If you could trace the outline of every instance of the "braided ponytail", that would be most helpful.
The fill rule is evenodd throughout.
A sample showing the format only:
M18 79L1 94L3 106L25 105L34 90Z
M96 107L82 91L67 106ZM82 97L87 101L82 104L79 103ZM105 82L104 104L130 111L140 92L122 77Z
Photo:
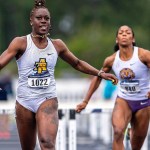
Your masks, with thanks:
M41 7L45 7L45 2L46 4L45 0L35 0L35 6L33 7L37 8Z
M35 0L34 8L32 10L30 14L30 18L31 17L36 9L42 8L46 8L47 9L45 5L46 1L44 0Z

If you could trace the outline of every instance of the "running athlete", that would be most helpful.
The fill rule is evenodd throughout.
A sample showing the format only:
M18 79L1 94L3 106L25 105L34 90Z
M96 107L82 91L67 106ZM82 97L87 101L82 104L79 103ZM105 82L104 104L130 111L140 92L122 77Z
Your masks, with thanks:
M118 93L113 111L112 116L112 122L114 133L113 146L113 150L124 150L123 142L125 130L130 122L131 124L131 142L132 150L140 150L142 146L148 131L149 122L150 116L149 112L150 110L150 81L149 76L150 76L149 72L150 64L150 51L135 46L135 42L134 33L132 29L128 26L124 25L119 28L117 32L116 37L115 53L105 59L102 70L108 73L112 69L118 78L119 79L118 88ZM91 83L88 91L83 102L76 106L76 111L79 112L85 108L89 101L92 95L101 83L101 78L94 77Z
M17 62L19 78L17 90L16 103L16 121L20 139L22 150L34 150L36 143L36 132L38 135L39 142L42 150L55 150L55 143L58 126L58 104L56 90L56 85L54 75L55 66L57 61L58 56L62 59L68 63L74 68L79 71L89 74L102 77L107 80L115 80L117 83L117 79L114 75L102 72L89 65L89 64L79 59L72 54L62 40L58 39L52 40L47 37L50 27L50 14L48 10L45 5L45 0L35 0L35 5L31 12L30 17L30 23L32 27L32 32L26 36L18 37L14 38L7 49L4 51L0 57L0 70L4 67L15 57Z

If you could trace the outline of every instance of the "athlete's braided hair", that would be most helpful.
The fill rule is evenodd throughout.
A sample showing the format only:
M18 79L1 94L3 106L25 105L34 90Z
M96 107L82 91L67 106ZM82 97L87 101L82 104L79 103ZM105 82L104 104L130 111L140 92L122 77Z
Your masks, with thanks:
M47 9L45 5L46 1L44 0L35 0L34 8L31 10L30 17L31 17L36 9L43 8Z
M119 46L117 42L114 47L114 50L115 52L119 50ZM128 26L131 30L133 35L134 38L135 36L134 32L132 28ZM136 43L135 42L131 43L134 45L132 46L136 46ZM119 29L118 30L116 34L116 38L117 37Z

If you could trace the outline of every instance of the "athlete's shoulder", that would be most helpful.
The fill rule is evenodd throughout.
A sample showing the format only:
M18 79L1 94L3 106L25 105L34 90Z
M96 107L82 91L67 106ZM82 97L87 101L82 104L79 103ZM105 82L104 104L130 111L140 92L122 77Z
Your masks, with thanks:
M58 45L64 44L64 42L60 39L51 39L52 43Z
M27 40L26 36L22 36L20 37L16 37L11 41L10 45L17 46L18 47L25 44L26 45Z
M139 57L146 57L148 55L149 56L150 55L150 51L146 49L142 48L139 47L138 49L138 53Z
M16 37L11 41L14 42L26 42L27 40L27 36L19 36L21 37Z
M66 45L63 41L64 40L58 39L52 39L52 42L58 53L58 54L66 51L69 50Z
M51 40L53 44L56 48L57 49L59 49L61 46L61 48L66 45L65 44L61 39L51 39Z
M149 50L142 48L138 48L139 51L138 52L139 59L143 62L147 62L148 59L149 61L150 51Z
M116 56L116 52L111 55L107 57L106 57L105 61L109 63L110 62L114 62Z
M116 56L116 52L111 55L105 58L104 62L104 66L107 66L112 67L113 64Z
M27 44L27 40L26 36L22 36L20 37L15 37L11 42L8 47L8 50L12 50L13 52L13 50L19 52L20 51L24 51L26 48Z
M145 53L150 52L150 50L139 47L138 46L138 51L141 53Z

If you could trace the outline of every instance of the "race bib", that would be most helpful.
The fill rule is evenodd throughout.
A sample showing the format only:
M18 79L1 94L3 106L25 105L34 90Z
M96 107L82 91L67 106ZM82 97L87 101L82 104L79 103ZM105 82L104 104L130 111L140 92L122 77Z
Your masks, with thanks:
M28 83L29 87L36 88L47 88L49 86L50 82L50 77L37 78L29 77L28 78Z
M129 80L125 81L121 81L120 84L120 88L122 92L128 94L132 94L139 93L141 91L139 85L139 81L137 80L132 81L131 79L131 81Z

